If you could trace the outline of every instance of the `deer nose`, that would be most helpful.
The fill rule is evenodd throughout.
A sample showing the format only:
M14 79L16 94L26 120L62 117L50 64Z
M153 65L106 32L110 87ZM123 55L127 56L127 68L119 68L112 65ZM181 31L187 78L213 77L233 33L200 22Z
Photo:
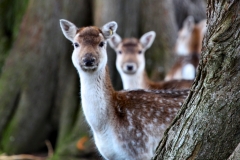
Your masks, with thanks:
M83 58L83 61L85 66L89 66L89 67L94 65L95 59L96 58Z
M95 64L96 58L88 55L86 56L82 59L82 60L85 66L91 67L92 66Z
M127 65L127 69L128 71L132 71L133 69L133 65Z

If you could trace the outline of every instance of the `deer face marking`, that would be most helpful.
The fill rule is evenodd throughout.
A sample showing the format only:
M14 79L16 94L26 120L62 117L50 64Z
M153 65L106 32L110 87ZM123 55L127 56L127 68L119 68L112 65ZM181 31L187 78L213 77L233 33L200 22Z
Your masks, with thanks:
M72 23L66 20L60 20L60 25L64 35L68 39L73 42L74 50L72 56L72 60L74 65L77 69L78 71L82 72L93 72L99 69L101 69L105 67L107 62L106 43L107 39L111 38L116 31L117 27L117 23L115 22L110 22L104 25L101 29L97 27L92 26L88 27L84 27L79 29Z

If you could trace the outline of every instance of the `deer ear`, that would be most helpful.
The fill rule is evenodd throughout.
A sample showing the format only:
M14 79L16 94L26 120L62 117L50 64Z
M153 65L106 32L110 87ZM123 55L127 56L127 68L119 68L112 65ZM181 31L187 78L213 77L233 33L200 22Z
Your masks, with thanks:
M119 44L120 44L122 40L120 36L116 33L108 40L110 46L112 47L110 48L116 49Z
M183 28L187 29L189 32L192 32L193 29L195 24L194 21L194 17L193 16L189 16L184 20L183 24Z
M151 47L152 44L155 38L156 34L154 31L149 31L151 32L148 32L141 36L143 37L140 38L140 42L145 50Z
M110 38L114 35L116 31L118 26L116 22L115 21L111 21L113 22L110 22L104 25L102 28L103 35L105 39L109 39Z
M65 37L71 41L73 41L74 38L77 32L78 28L72 23L66 20L62 19L60 21L60 26Z

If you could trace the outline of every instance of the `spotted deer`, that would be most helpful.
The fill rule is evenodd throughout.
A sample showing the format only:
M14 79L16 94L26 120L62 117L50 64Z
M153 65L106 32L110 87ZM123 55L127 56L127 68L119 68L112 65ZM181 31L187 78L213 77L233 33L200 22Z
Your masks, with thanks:
M151 81L147 75L145 68L145 51L149 48L150 48L154 40L156 35L154 31L150 31L142 35L140 39L132 38L126 38L122 40L122 38L117 34L116 34L111 38L108 40L110 45L115 51L117 56L116 61L116 67L121 77L124 89L185 89L189 88L192 84L192 80L181 80L161 81L157 82Z
M177 61L169 71L165 78L165 80L181 79L187 79L191 80L195 78L196 70L199 61L202 45L202 40L207 28L206 25L206 20L203 20L196 24L194 23L194 19L192 16L188 16L190 17L187 17L183 24L183 28L179 31L178 36L175 47L175 51L178 57Z
M94 26L78 28L71 22L62 19L60 22L60 26L65 37L73 43L74 49L72 55L72 61L79 74L81 86L81 100L83 112L87 122L92 130L95 143L100 153L105 159L112 160L143 160L150 159L153 155L158 143L162 137L165 130L169 125L179 109L188 94L188 90L176 91L163 90L155 91L136 90L128 91L115 91L111 83L107 63L107 55L106 50L107 40L113 36L117 28L117 23L113 21L106 24L100 29L100 28Z

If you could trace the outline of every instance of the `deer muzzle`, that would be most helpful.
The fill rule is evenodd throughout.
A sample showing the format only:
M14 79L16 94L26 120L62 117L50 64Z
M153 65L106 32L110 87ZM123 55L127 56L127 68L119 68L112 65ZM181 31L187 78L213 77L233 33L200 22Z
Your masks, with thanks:
M91 53L86 53L82 58L80 62L80 65L82 69L87 71L87 70L91 71L92 69L92 71L96 69L98 65L97 62L96 57Z
M124 73L129 74L135 74L137 70L137 65L135 63L129 62L128 63L124 63L122 67Z

